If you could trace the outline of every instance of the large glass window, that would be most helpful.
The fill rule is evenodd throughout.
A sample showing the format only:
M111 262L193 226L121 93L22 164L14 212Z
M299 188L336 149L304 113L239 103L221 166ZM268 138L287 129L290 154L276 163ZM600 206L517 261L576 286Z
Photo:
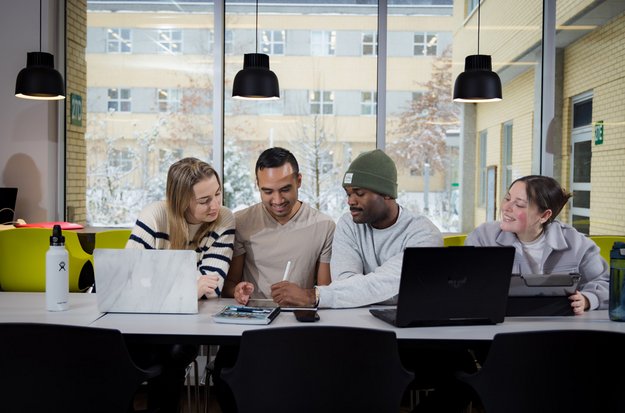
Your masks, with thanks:
M513 161L513 138L512 134L513 130L513 126L511 122L508 122L503 125L502 131L501 156L501 194L506 194L508 189L512 182L514 173L513 168L514 168Z
M487 131L481 131L479 135L479 139L478 150L479 155L478 159L479 165L479 176L478 189L479 193L478 202L478 206L485 207L486 203L487 185L487 147L488 135Z
M554 42L544 44L546 55L555 59L553 79L541 66L543 0L530 0L512 12L508 3L481 1L480 53L492 56L493 68L502 78L504 100L496 103L458 104L451 99L455 78L463 69L465 56L477 53L477 0L390 0L380 9L376 1L266 1L259 3L257 20L254 2L225 1L225 28L214 15L213 1L163 2L89 0L88 5L86 128L87 152L87 199L89 224L131 224L145 202L163 197L165 164L174 157L195 156L224 165L224 201L229 208L241 208L257 201L253 167L259 152L270 146L282 145L296 153L304 175L301 198L336 218L345 210L345 198L340 183L341 174L358 153L380 146L392 156L398 167L399 201L407 210L426 215L444 232L468 232L485 220L486 210L496 211L501 199L490 200L485 189L485 167L494 166L491 179L499 199L512 179L527 174L552 174L575 194L559 218L588 233L625 233L625 221L607 212L615 202L625 201L625 192L613 186L623 178L610 166L622 163L621 136L625 136L618 104L623 83L618 58L625 21L625 2L581 2L577 0L559 0L555 6ZM257 51L270 55L270 68L279 76L281 100L269 102L240 102L231 99L232 79L242 67L243 54ZM544 92L536 85L554 88L557 93ZM554 106L553 120L543 111ZM214 63L223 57L223 71ZM126 151L126 162L116 151ZM129 171L119 165L133 165Z
M592 116L592 97L585 95L573 99L573 106L572 153L571 174L572 178L571 187L573 194L571 205L571 215L572 225L579 231L588 234L590 230L591 186L592 146L592 130L591 126Z

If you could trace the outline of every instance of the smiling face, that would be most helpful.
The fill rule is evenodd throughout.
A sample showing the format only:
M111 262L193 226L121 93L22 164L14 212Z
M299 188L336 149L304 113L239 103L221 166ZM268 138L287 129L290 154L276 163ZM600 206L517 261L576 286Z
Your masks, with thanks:
M501 210L501 221L500 226L503 231L511 232L515 233L520 240L526 242L535 240L543 232L543 224L548 220L552 213L550 209L541 212L536 205L530 202L527 194L526 183L522 181L517 181L511 186L502 203Z
M281 166L273 168L265 168L257 170L257 184L260 191L261 201L268 213L281 224L288 222L295 214L299 208L298 195L298 190L301 185L301 174L295 173L291 164L288 162Z
M193 187L193 194L186 212L185 217L188 223L193 224L198 224L204 222L212 222L216 220L222 203L222 195L221 188L217 179L214 175L210 177L203 179L196 183Z

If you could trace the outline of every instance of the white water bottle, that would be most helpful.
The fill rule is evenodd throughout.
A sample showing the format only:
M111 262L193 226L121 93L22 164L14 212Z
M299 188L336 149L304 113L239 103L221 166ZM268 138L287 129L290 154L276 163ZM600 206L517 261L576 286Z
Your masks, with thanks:
M50 247L46 254L46 306L48 311L63 311L69 309L69 260L68 253L65 247L65 239L62 234L60 225L54 225L52 235L50 238Z

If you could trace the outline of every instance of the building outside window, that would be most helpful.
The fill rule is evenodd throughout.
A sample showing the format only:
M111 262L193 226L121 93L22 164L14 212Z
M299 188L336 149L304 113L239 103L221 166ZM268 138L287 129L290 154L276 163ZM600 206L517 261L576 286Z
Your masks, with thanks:
M310 113L314 115L330 115L334 113L334 93L329 91L311 91L309 100L310 106Z
M132 108L131 93L131 89L108 89L108 108L109 112L131 112Z
M159 112L177 112L179 109L182 91L178 89L157 89L157 104Z
M132 53L132 40L131 35L132 31L130 29L116 28L109 28L107 31L107 53Z
M263 30L261 37L261 44L260 46L263 53L270 55L284 55L285 51L285 44L286 40L285 31L283 30Z
M178 54L182 53L182 31L173 29L166 29L164 30L158 30L157 39L158 53L163 54Z
M336 31L311 31L311 55L316 56L332 56L335 54L336 44Z
M126 173L130 172L133 167L133 163L134 156L131 149L126 148L121 149L112 149L109 154L109 157L111 166L117 170L117 172Z
M377 32L366 32L362 34L362 56L377 56L378 49L377 40Z
M414 33L413 40L414 38L414 48L413 48L415 56L436 56L438 48L438 38L437 34L433 33L424 32L422 33Z
M226 30L224 34L224 54L227 55L231 55L233 54L234 46L234 34L233 30Z
M377 112L377 93L372 91L366 92L361 92L361 115L375 115Z

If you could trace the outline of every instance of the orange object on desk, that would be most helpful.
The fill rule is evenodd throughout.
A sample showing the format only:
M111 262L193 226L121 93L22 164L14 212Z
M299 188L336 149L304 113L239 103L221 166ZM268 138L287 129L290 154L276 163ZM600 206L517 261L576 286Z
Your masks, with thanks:
M62 230L73 230L82 229L85 227L80 224L68 222L60 222L42 222L22 224L15 224L15 228L24 228L28 227L39 228L53 228L54 225L60 225Z

